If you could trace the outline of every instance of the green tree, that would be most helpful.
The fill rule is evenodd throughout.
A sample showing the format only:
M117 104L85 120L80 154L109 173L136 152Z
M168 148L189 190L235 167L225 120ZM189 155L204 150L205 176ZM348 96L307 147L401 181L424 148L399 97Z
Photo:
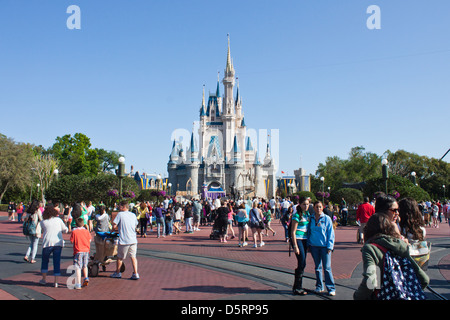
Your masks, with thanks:
M22 192L31 181L31 163L33 156L32 148L30 144L19 143L15 143L13 139L9 138L2 134L0 134L0 204L6 191L12 188L15 188Z
M90 177L92 177L98 174L100 165L98 155L96 149L91 149L90 139L85 135L81 133L76 133L73 137L68 134L61 137L57 137L56 141L50 149L54 157L59 161L61 174L66 175L80 175Z
M413 198L417 201L426 200L430 200L430 195L423 189L416 185L408 179L401 176L400 175L390 174L388 180L388 194L393 194L396 190L398 192L401 198L409 197ZM379 177L368 180L366 185L364 189L364 195L369 197L373 197L377 192L384 191L385 186L383 178Z
M32 164L31 162L33 172L37 178L40 185L39 190L41 194L40 195L42 202L45 202L44 194L47 189L57 173L56 172L58 169L58 163L52 155L46 155L38 154L33 157Z
M113 172L115 168L119 165L119 160L118 160L122 155L115 151L109 151L99 148L101 149L94 149L97 153L99 161L100 167L100 172Z
M430 198L438 199L439 198L443 198L443 186L449 184L450 178L450 164L442 160L419 155L402 150L399 150L394 153L388 150L386 153L388 154L389 168L389 172L412 181L411 173L416 172L416 183L429 194Z
M374 153L366 152L364 147L360 146L351 148L348 159L341 159L336 156L326 158L325 164L320 163L318 166L315 177L311 179L312 191L315 192L322 190L322 183L318 177L324 177L324 188L327 192L327 187L331 187L331 190L337 190L343 187L344 184L350 184L362 182L376 176L381 176L381 157Z

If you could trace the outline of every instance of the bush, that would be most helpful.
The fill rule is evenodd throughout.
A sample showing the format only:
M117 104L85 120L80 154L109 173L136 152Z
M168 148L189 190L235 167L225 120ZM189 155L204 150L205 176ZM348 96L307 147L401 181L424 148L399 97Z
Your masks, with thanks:
M298 198L307 197L309 197L311 199L311 203L317 200L316 195L315 197L314 193L307 191L300 191L296 193L295 192L294 197L298 196ZM299 199L293 199L297 201ZM292 198L291 200L293 200Z
M331 193L331 200L335 203L340 203L342 200L343 197L348 205L355 205L361 203L363 200L363 192L359 190L351 188L341 188Z

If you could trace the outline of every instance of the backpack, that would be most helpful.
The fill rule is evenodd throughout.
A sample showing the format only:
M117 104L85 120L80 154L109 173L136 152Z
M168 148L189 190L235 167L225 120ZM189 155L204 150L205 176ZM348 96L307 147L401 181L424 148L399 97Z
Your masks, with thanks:
M384 262L383 273L381 283L381 287L377 293L378 300L426 300L426 298L411 262L407 257L401 257L396 255L382 247L376 244L373 244L384 252Z
M27 236L35 236L36 234L36 229L37 225L36 224L33 220L32 215L31 215L25 219L23 225L23 234Z

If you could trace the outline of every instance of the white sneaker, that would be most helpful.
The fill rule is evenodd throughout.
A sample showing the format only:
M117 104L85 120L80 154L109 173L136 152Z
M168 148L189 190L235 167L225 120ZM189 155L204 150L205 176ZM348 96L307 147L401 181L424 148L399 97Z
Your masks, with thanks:
M246 243L245 241L242 245L243 247L248 245L247 241Z
M262 241L261 240L260 247L261 247L265 245L266 244Z

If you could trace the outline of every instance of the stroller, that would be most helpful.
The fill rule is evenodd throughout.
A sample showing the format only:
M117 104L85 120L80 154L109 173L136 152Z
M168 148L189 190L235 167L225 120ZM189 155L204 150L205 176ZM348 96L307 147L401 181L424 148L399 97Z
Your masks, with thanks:
M99 267L102 266L102 271L106 271L106 266L112 262L117 260L117 254L118 240L119 234L114 232L96 232L95 241L96 250L95 255L90 257L91 259L88 266L89 275L93 277L97 277L99 272ZM122 264L120 272L125 272L125 264Z
M220 231L221 231L218 224L218 220L216 219L213 224L212 231L211 229L210 239L215 240L220 238Z

